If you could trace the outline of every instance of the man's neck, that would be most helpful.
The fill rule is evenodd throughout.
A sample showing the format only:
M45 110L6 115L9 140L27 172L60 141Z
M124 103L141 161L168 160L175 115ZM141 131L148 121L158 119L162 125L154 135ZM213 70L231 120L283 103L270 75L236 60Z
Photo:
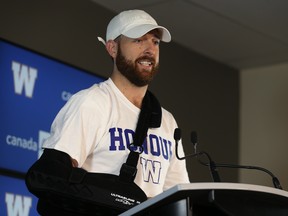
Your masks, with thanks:
M143 99L147 90L148 86L139 87L130 82L126 77L113 74L112 74L111 78L114 83L117 87L129 101L135 105L136 107L141 108L142 102Z

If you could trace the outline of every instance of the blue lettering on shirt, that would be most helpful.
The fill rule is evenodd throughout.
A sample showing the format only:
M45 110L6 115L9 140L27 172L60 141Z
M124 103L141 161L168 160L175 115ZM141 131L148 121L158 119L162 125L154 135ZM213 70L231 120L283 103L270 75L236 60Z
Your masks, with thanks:
M144 141L142 145L144 154L150 154L156 157L162 157L166 160L170 159L172 155L172 143L171 141L157 135L153 134L149 134ZM110 137L110 143L109 150L112 151L125 151L133 141L133 136L135 132L131 129L127 129L123 130L122 128L111 128L109 129ZM131 150L135 150L132 146Z

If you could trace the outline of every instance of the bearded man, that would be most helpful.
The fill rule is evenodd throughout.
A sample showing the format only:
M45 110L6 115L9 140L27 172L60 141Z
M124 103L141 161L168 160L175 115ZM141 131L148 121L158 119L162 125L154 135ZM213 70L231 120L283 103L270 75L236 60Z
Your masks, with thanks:
M113 60L113 70L111 76L105 81L94 85L73 95L60 111L54 120L51 129L51 136L47 138L43 145L44 150L51 149L69 154L72 166L83 169L91 173L103 173L119 175L122 165L126 160L131 150L130 146L132 142L144 98L148 91L148 86L159 70L159 50L160 41L170 42L171 38L169 31L165 28L158 25L150 15L141 10L131 10L122 12L111 20L107 28L106 41L102 39L107 51ZM143 190L148 197L153 197L177 184L189 182L185 161L181 161L176 158L173 134L177 124L173 116L159 104L158 114L159 124L155 127L149 127L140 153L134 182ZM183 148L180 141L178 151L183 154Z

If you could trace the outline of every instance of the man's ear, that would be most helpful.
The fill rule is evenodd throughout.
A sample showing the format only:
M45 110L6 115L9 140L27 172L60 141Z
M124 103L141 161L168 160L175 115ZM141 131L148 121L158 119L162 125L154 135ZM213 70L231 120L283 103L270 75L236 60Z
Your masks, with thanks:
M111 57L114 58L116 58L118 49L118 46L116 42L112 40L110 40L106 42L106 49Z

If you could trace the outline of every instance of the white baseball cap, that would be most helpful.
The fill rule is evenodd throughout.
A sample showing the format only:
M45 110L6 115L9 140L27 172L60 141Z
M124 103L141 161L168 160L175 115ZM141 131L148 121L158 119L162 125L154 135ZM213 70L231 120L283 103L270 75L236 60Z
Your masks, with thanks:
M111 20L107 27L106 38L106 42L110 40L115 40L118 36L123 35L130 38L137 38L141 37L150 31L154 29L160 29L162 32L162 38L160 38L160 40L165 42L169 42L171 41L171 37L170 33L165 27L161 26L158 25L154 18L152 18L149 14L142 10L140 10L134 9L136 10L132 10L124 11L120 13ZM103 39L98 37L98 39L104 43L105 43Z

